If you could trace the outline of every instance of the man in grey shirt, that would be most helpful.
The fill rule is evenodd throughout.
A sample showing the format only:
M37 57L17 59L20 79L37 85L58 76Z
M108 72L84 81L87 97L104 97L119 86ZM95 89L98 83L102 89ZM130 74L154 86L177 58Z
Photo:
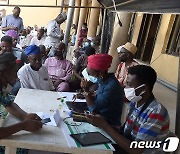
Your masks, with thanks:
M3 20L1 27L2 27L2 31L6 32L7 35L7 31L10 30L16 30L18 33L24 29L23 22L22 18L20 17L19 17L21 9L20 11L20 9L17 5L13 10L13 14L9 15L6 16Z

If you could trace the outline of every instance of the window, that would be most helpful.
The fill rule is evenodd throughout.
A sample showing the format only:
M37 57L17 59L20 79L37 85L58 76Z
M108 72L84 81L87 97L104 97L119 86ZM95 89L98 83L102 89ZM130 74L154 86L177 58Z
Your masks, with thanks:
M169 40L166 50L166 53L171 55L178 56L179 56L180 52L180 15L176 15L174 23L172 29Z

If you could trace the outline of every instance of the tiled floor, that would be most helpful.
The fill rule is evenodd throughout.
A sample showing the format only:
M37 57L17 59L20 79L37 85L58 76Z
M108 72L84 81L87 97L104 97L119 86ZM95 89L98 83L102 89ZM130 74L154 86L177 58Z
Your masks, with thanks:
M158 101L166 107L168 111L170 118L170 130L173 132L175 132L175 125L176 109L177 93L178 92L175 92L166 87L159 83L156 83L154 89L154 94ZM179 150L175 151L178 153L176 154L180 154L180 147L179 145Z
M170 129L173 133L175 130L175 122L176 110L176 106L177 92L175 92L166 87L159 83L156 83L154 88L154 92L153 90L155 96L160 103L164 105L167 109L170 117Z

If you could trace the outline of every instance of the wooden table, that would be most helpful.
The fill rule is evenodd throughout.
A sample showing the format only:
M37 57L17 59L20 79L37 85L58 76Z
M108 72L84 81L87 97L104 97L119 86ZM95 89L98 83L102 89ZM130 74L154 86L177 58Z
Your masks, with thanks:
M39 150L48 151L59 152L70 153L85 154L83 153L90 154L95 153L99 154L103 153L104 154L111 154L112 152L113 151L105 150L87 149L85 148L81 149L79 148L69 147L62 131L61 126L61 121L58 126L59 127L54 127L45 125L44 124L42 129L34 133L32 133L24 131L19 132L5 139L1 139L0 141L0 145L2 145L6 146L6 154L15 154L16 152L16 147L23 148ZM15 100L16 103L24 110L28 112L41 112L48 113L53 115L52 111L49 110L56 110L58 107L59 103L57 99L58 97L58 93L54 92L37 90L27 89L21 88ZM6 119L4 125L5 126L7 126L15 123L19 121L17 119L11 115L9 115Z

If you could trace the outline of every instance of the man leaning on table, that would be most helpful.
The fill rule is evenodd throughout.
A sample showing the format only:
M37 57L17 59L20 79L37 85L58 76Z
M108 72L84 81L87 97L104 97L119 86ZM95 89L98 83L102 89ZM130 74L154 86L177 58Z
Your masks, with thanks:
M136 141L142 143L139 141L146 142L159 141L163 142L166 138L170 136L169 131L169 124L170 124L168 112L166 108L156 100L153 94L152 90L157 78L155 70L149 66L142 65L138 65L129 68L126 82L126 86L124 90L126 98L130 101L129 110L127 114L126 122L121 129L121 131L115 130L112 126L108 124L102 116L98 115L88 115L87 118L91 123L101 128L109 134L119 147L115 146L116 150L115 154L118 153L126 154L127 153L147 153L160 154L164 153L161 148L156 149L154 148L145 149L141 148L130 148L131 141Z
M41 127L42 129L42 124L40 121L41 119L35 114L31 113L27 113L20 108L17 104L13 102L13 98L11 95L4 92L3 93L3 88L7 86L8 84L12 85L15 83L16 79L16 70L17 72L16 65L16 59L12 53L10 52L6 52L0 55L0 107L1 111L3 108L4 107L8 112L12 114L18 118L22 120L22 121L15 124L11 125L7 127L0 127L0 138L4 138L9 136L13 134L22 130L33 132L39 130Z

